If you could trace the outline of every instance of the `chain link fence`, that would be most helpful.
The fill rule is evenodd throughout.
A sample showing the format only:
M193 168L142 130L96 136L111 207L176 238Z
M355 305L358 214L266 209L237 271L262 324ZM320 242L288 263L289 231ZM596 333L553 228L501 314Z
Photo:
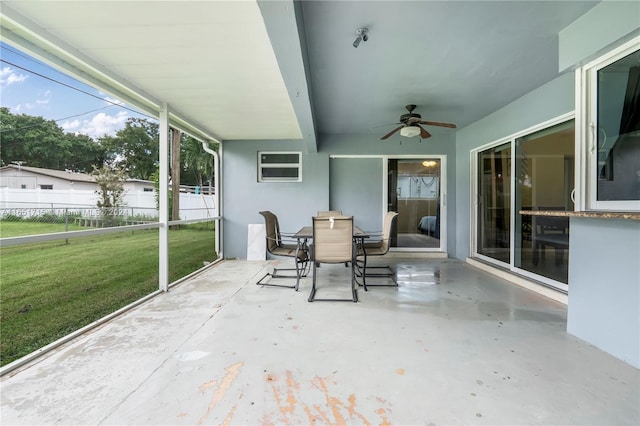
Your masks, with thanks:
M9 206L0 208L0 237L6 237L44 233L61 232L94 228L100 228L152 223L157 222L159 216L157 209L134 207L98 208L94 206L68 206L51 204L47 206L21 205L17 204Z

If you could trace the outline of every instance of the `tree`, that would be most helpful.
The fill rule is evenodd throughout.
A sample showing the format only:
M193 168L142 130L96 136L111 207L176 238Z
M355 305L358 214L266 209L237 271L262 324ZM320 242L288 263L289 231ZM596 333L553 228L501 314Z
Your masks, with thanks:
M67 149L63 160L64 168L76 171L88 173L95 167L104 166L106 157L104 148L90 137L86 135L78 134L78 135L67 133L65 136Z
M184 182L190 181L202 188L207 181L211 182L213 180L214 170L213 157L202 148L202 143L194 138L185 135L183 139L182 146L183 171L185 176Z
M90 171L93 165L102 166L105 157L103 148L88 136L66 133L52 120L47 120L42 117L23 114L11 114L8 108L2 107L0 111L0 164L5 165L20 161L25 165L59 170Z
M156 208L160 211L160 177L159 166L154 172L151 179L154 183L155 197ZM168 217L171 218L173 217L173 191L169 186L168 193Z
M157 124L145 119L133 118L129 118L125 124L125 127L117 132L115 137L104 137L100 139L100 144L104 147L106 155L105 156L107 163L121 168L127 172L129 177L146 180L150 180L158 164L159 148L159 133Z
M101 217L104 219L107 226L113 225L118 212L117 210L124 205L123 201L124 191L124 182L126 179L126 173L120 169L107 166L103 166L99 168L95 167L92 173L98 185L96 192L98 196L97 206L100 212Z

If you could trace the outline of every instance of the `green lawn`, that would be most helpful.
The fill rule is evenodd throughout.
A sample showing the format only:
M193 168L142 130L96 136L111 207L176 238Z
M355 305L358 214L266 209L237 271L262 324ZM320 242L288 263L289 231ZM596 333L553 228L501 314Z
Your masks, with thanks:
M69 244L59 241L0 248L0 355L2 366L21 357L150 293L158 288L158 230L146 230L97 236L69 239ZM214 246L214 223L181 226L178 230L171 230L169 236L169 257L170 283L202 267L204 261L215 261Z
M29 222L0 220L0 237L4 238L9 237L44 234L62 232L66 231L64 223L47 223ZM68 225L68 231L86 230L90 228L80 226L72 223Z

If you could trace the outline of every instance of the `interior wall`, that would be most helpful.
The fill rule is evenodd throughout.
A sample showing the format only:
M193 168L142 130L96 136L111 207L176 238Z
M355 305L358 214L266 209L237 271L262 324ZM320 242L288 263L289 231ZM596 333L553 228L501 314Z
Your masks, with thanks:
M553 209L564 208L565 203L563 190L546 190L549 188L561 187L564 181L564 157L555 157L553 158L545 158L544 161L537 162L534 170L533 179L534 184L532 190L535 200L537 206L553 208Z

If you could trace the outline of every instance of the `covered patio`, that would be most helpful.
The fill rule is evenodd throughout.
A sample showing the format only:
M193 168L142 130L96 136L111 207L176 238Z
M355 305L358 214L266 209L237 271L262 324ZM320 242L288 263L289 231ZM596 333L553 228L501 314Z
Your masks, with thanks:
M278 261L225 260L29 365L2 377L2 424L340 424L639 424L640 371L566 332L567 306L507 282L457 259L390 258L400 286L359 289L359 303L306 302L311 278L303 279L299 293L290 289L255 286L255 281ZM323 285L338 285L347 281L344 265L322 265Z

